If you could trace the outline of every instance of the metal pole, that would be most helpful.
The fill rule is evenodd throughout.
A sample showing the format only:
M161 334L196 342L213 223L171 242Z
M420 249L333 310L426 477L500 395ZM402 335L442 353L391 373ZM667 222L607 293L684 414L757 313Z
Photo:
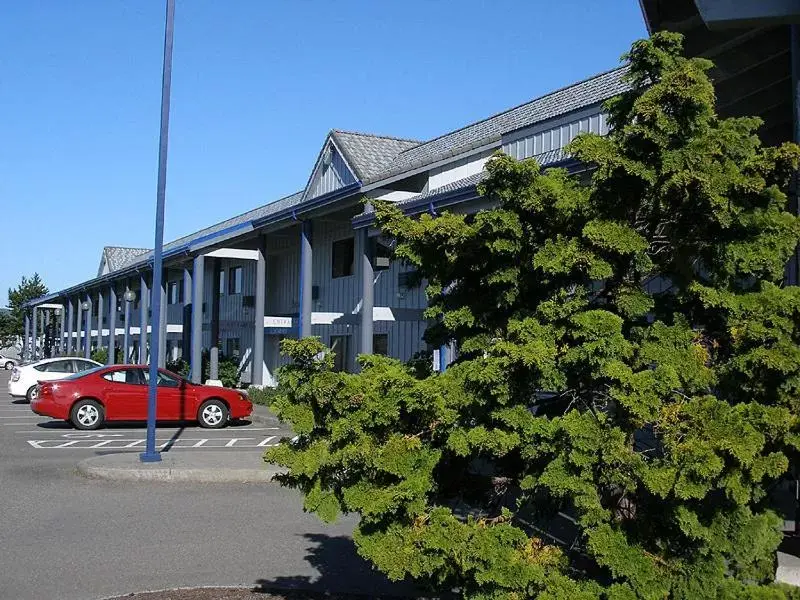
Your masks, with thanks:
M361 321L361 354L373 354L373 318L374 296L374 272L370 254L370 240L367 227L362 232L362 298Z
M155 232L153 275L154 300L152 321L155 325L152 334L154 351L158 354L160 345L159 339L161 319L161 299L163 260L162 256L167 157L170 96L175 0L166 0L166 17L162 87L161 120ZM161 460L160 453L155 450L156 400L159 356L155 360L151 360L149 372L148 409L146 449L140 456L141 462L157 462Z
M37 357L37 334L38 318L36 306L33 306L32 309L32 354L32 360L35 361Z
M123 298L124 306L124 322L123 345L123 364L128 364L130 351L130 339L129 335L130 327L130 302L129 298L130 292L130 283L126 279L125 294Z
M58 349L59 356L63 356L65 353L66 316L66 307L62 307L60 311L60 335Z
M140 320L140 337L138 361L139 364L147 364L147 342L148 338L147 333L149 302L149 293L146 279L144 274L140 274L140 292L139 296Z
M74 349L73 339L74 325L74 301L70 297L67 301L67 318L68 322L67 333L67 354L72 354Z
M201 383L202 377L202 331L203 313L202 309L204 293L204 274L205 264L203 254L194 258L193 269L193 281L191 327L192 331L191 336L191 354L190 358L191 370L191 379L193 383Z
M97 296L97 311L98 315L97 324L97 334L96 339L97 341L96 348L99 352L103 347L103 338L104 304L103 292L98 291Z
M108 354L107 365L114 365L116 361L115 351L116 353L116 327L117 305L117 301L116 284L112 283L109 286L109 333Z
M251 373L251 385L263 385L263 379L264 347L264 325L265 309L266 287L266 263L263 238L259 238L259 242L257 251L256 272L255 309L254 336Z
M313 281L312 270L313 261L312 256L312 226L311 221L303 221L301 225L301 246L300 269L300 295L299 302L300 306L299 323L299 338L309 337L311 333L312 299L312 285Z
M43 326L42 330L43 336L42 351L43 357L47 356L46 350L48 350L50 355L47 357L52 357L52 338L50 324L51 326L51 310L44 309L42 314L43 316Z

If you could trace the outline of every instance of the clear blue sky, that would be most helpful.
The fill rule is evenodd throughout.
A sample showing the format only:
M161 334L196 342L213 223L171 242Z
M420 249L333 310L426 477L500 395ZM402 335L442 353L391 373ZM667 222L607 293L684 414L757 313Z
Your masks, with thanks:
M172 239L299 190L305 183L327 131L338 128L422 139L433 137L614 66L633 40L646 35L637 0L562 0L558 2L512 0L177 0L165 239ZM52 292L95 276L103 245L152 247L156 180L164 9L164 0L29 0L6 3L0 25L0 192L3 225L0 240L0 304L5 304L7 288L37 270Z

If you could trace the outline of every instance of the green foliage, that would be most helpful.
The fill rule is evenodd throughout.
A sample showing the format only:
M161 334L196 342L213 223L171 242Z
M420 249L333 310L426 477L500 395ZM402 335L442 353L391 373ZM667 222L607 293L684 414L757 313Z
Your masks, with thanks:
M594 169L589 185L582 186L563 171L499 155L490 160L480 192L497 207L469 217L453 214L407 219L394 205L376 204L377 225L397 240L396 256L414 265L428 284L428 317L438 322L425 333L429 343L458 342L460 360L443 374L423 373L384 356L360 357L360 374L333 373L331 355L318 340L285 341L282 348L294 361L282 370L273 409L294 427L298 437L267 452L267 459L289 469L279 480L305 494L305 508L329 522L344 512L361 516L354 538L360 554L393 579L409 578L474 599L785 599L799 594L771 583L781 520L764 505L767 488L783 475L800 446L800 288L781 288L784 267L800 240L800 222L786 210L785 189L800 157L799 147L762 148L756 133L758 119L718 119L706 60L682 58L680 35L662 33L634 44L628 56L631 90L607 103L612 132L606 137L580 135L568 150Z
M255 404L266 406L272 405L278 394L277 388L265 387L258 387L252 386L247 389L247 393L250 400Z
M30 278L23 276L19 285L15 288L8 288L8 306L11 314L0 315L0 346L5 347L15 344L17 340L24 335L24 316L23 303L47 295L49 291L42 281L37 272Z
M91 352L90 357L93 360L102 364L107 364L108 358L108 347L101 347L103 348L96 349ZM122 364L123 360L123 352L121 348L115 348L115 364Z
M167 361L166 365L166 369L171 372L181 376L185 378L189 377L190 373L189 368L189 363L181 357L176 360L172 361Z
M238 387L240 377L238 361L234 358L227 358L220 351L219 355L218 370L219 379L225 387L234 388ZM204 349L201 357L202 365L203 381L210 379L210 352Z

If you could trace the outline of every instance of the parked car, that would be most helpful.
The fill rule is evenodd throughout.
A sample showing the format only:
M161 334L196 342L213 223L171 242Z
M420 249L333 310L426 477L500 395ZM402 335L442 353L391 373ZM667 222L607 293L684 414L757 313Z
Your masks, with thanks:
M41 382L38 394L31 403L31 409L37 414L71 422L78 429L95 430L108 421L145 421L148 413L149 366L143 365L120 365L99 368L75 374L59 381ZM171 421L198 421L201 426L208 428L222 428L232 419L247 418L252 412L252 405L246 393L223 387L194 384L169 371L158 369L156 420Z
M18 359L13 358L0 354L0 368L4 368L6 370L10 370L14 368L18 363Z
M26 398L29 402L34 398L37 392L37 382L61 379L68 376L101 366L101 363L89 359L73 357L60 357L41 360L31 363L14 367L8 386L9 395L16 398Z

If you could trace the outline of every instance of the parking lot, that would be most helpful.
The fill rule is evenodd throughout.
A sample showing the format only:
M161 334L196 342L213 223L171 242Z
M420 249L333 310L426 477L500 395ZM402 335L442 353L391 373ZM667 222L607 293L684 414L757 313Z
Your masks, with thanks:
M8 371L0 371L0 447L10 452L38 451L68 453L77 457L91 456L101 451L140 451L145 447L146 425L142 423L109 424L97 431L78 431L68 423L34 414L25 400L13 400L6 392L9 375ZM282 437L289 435L289 430L284 427L242 421L232 423L227 427L219 430L201 428L197 423L158 423L156 442L158 449L164 452L203 450L214 450L263 452L265 448L276 445Z
M145 590L192 586L242 585L247 586L270 585L313 588L329 591L389 592L395 589L358 557L349 538L355 520L349 516L328 527L302 510L302 500L296 492L272 483L252 484L127 482L86 479L77 473L76 464L83 459L104 454L142 451L146 429L144 424L112 425L93 432L77 431L66 423L32 414L28 405L11 399L6 392L10 373L0 370L0 503L6 516L0 531L0 599L29 600L56 598L63 600L91 600ZM204 429L195 424L161 423L157 430L157 443L165 453L197 453L205 451L258 455L289 433L274 423L258 424L242 422L220 430Z

